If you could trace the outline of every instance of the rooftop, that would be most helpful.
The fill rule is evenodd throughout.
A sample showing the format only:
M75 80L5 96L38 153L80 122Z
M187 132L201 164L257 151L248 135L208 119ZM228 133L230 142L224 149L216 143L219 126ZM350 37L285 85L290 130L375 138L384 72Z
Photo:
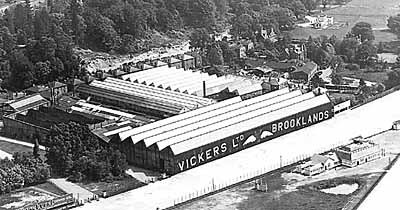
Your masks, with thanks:
M14 110L19 111L23 111L36 107L40 105L47 104L49 101L44 98L39 94L34 94L36 95L29 95L14 101L9 104Z
M341 147L340 146L339 150L350 151L350 152L353 151L364 148L367 148L376 146L376 144L372 142L363 140L364 141L361 141L357 140L352 143Z

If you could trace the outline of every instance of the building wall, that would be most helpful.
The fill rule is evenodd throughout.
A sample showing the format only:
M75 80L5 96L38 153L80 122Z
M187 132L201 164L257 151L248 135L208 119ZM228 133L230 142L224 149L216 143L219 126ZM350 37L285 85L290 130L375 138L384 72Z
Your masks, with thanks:
M230 137L223 139L175 156L173 158L174 165L170 168L163 169L169 173L175 174L198 166L207 163L250 147L270 140L294 131L304 128L331 118L333 117L333 110L332 105L329 103L324 105L272 122L255 128L240 134L230 136ZM252 136L256 139L254 142L245 142ZM321 118L313 118L313 115L321 113ZM163 150L162 153L168 153L171 151ZM296 121L301 123L296 125Z
M45 138L47 135L49 131L48 129L44 128L31 124L18 120L12 118L8 116L3 118L4 126L4 134L9 137L24 141L29 143L33 143L34 137L39 137L39 140Z
M341 160L343 166L344 165L350 167L354 167L365 163L373 160L378 159L385 155L385 151L380 148L379 145L375 145L375 146L363 148L359 150L350 152L339 149L337 151L338 156Z
M129 138L124 141L120 144L121 151L125 153L130 164L153 170L164 172L168 174L175 174L215 160L253 146L286 134L323 121L333 117L333 108L331 102L318 107L272 122L266 124L237 135L233 135L229 137L175 156L168 147L160 152L155 145L147 148L142 140L134 145ZM252 135L255 140L254 142L246 142ZM272 135L267 135L269 133Z

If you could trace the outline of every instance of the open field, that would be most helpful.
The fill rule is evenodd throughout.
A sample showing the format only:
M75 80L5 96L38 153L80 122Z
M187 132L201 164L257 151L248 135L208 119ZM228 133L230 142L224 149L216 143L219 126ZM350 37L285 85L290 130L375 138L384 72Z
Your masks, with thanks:
M367 81L375 82L379 83L383 83L388 79L387 74L387 72L367 72L363 70L355 71L351 71L346 69L337 73L339 75L343 77L349 77L359 79L363 79Z
M324 30L320 30L309 28L297 28L291 32L294 38L302 38L306 39L310 36L316 36L325 35L329 37L334 34L339 38L341 38L345 36L357 22L367 22L371 24L374 31L375 31L376 43L381 42L396 40L398 36L386 31L387 27L387 21L388 17L400 13L399 0L382 0L378 1L372 0L353 0L347 4L324 12L326 14L334 17L334 22L335 22L342 26Z
M103 196L103 192L106 192L106 196L108 197L117 194L131 190L144 186L145 184L140 182L134 178L130 177L126 177L126 178L120 180L116 180L111 182L100 182L92 183L94 182L88 183L79 183L78 185L93 193L98 195L99 196Z
M396 131L388 131L381 134L371 137L370 140L381 145L388 152L385 158L370 162L355 168L340 168L333 170L311 177L303 176L295 173L291 173L290 167L283 173L269 175L264 177L268 184L268 192L259 192L254 189L254 182L243 184L223 192L193 202L177 208L179 210L192 210L209 209L228 210L233 209L242 210L263 209L267 210L271 209L278 210L300 210L319 209L330 210L341 209L346 205L351 206L355 205L370 189L383 173L390 162L395 159L396 155L400 153L400 132ZM356 184L357 190L346 193L346 188L342 188L343 194L326 193L324 189L342 185L345 184L350 185ZM352 202L348 204L351 198Z

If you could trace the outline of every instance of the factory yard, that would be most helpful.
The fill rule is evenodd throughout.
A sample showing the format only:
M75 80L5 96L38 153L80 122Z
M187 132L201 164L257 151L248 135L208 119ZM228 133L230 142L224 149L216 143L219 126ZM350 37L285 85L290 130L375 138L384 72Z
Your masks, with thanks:
M371 24L375 34L375 43L392 41L397 39L396 35L389 32L387 32L387 20L390 16L397 15L400 11L399 2L396 0L383 0L379 1L369 0L353 0L346 5L334 8L323 13L333 17L335 25L325 30L308 28L297 28L291 32L294 38L301 38L308 39L309 36L317 36L324 35L329 37L334 34L336 37L341 38L345 36L357 22L366 22Z
M396 131L389 131L370 138L374 142L380 144L387 151L387 156L381 159L361 165L355 168L339 168L311 177L305 176L295 173L291 173L292 167L284 169L285 172L281 173L277 172L263 177L267 182L269 188L267 192L260 192L255 190L254 181L243 184L228 190L193 202L176 208L179 210L215 209L224 210L236 209L240 210L255 209L274 209L278 210L289 209L340 209L344 207L348 209L359 201L383 173L389 162L394 160L397 155L400 154L400 132Z
M361 135L365 137L384 131L390 128L393 122L400 119L400 113L395 102L400 100L400 90L380 99L371 102L358 108L339 114L332 119L318 124L255 146L223 158L181 173L159 182L153 183L141 188L85 205L80 209L121 209L136 206L140 206L142 210L170 207L189 195L204 191L211 186L220 186L228 183L232 183L240 177L249 176L262 170L267 171L273 169L279 168L280 159L282 159L284 166L302 155L311 155L333 147L333 145L343 144L351 138ZM336 135L328 135L334 133Z

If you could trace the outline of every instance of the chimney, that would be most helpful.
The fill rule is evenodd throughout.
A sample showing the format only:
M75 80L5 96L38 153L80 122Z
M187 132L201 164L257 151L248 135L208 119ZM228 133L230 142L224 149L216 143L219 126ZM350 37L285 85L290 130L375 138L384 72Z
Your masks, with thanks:
M203 81L203 97L206 97L206 83L207 82Z

